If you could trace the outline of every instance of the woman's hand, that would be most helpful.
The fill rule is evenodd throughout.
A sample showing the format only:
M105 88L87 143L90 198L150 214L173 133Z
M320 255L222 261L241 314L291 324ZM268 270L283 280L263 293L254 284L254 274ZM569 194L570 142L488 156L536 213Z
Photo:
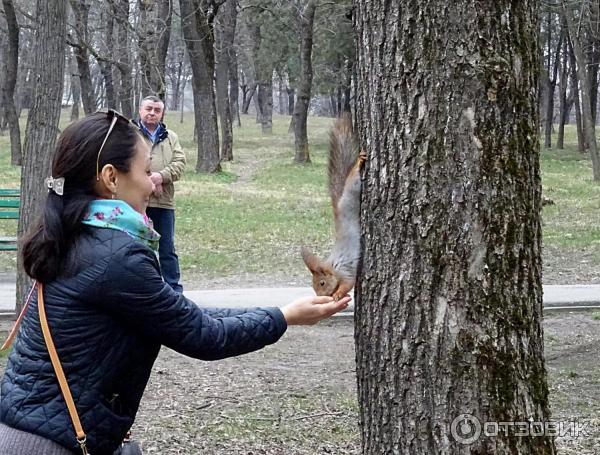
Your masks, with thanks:
M281 310L285 318L288 325L311 325L329 317L338 312L348 307L351 297L348 294L336 302L332 297L326 296L319 296L300 298L285 306Z

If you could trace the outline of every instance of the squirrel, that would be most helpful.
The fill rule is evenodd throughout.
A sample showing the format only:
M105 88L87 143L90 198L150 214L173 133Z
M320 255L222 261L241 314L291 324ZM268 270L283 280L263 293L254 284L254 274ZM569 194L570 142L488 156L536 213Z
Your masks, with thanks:
M301 254L306 265L312 274L312 286L318 296L333 296L335 300L341 299L354 287L360 251L360 204L361 182L360 171L367 155L360 151L353 132L351 119L349 115L344 115L337 120L330 134L330 149L328 165L329 188L335 224L335 244L331 253L326 260L322 260L309 251L306 247L302 247Z

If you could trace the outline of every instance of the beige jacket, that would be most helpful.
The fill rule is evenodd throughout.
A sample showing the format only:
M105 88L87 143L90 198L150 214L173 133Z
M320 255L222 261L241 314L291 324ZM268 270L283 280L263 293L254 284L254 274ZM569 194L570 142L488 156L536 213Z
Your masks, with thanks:
M181 146L177 135L172 130L167 129L168 136L158 143L153 145L147 138L148 143L152 146L151 155L151 171L160 173L163 179L163 193L158 197L152 193L148 206L151 207L171 209L175 209L174 198L174 182L178 180L183 173L186 162L185 154Z

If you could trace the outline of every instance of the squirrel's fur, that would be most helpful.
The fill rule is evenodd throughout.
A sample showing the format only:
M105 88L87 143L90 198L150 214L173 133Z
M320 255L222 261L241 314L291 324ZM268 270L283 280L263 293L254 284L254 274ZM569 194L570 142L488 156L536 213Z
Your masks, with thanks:
M349 292L354 286L360 250L360 196L361 188L360 169L365 159L365 155L360 152L352 128L351 116L347 115L338 119L330 134L330 151L328 167L330 193L335 224L335 245L329 257L325 260L321 260L306 248L302 247L302 257L313 276L312 284L317 295L326 295L333 296L336 300L341 298Z

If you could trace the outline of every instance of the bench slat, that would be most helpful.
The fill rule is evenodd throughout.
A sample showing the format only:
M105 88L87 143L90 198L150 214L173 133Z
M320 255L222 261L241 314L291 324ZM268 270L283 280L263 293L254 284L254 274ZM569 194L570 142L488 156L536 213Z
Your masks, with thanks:
M19 208L20 206L20 200L16 199L17 200L0 200L0 208Z
M20 190L18 189L9 189L3 188L5 189L0 188L0 197L20 197Z
M0 219L19 219L19 212L17 211L0 211Z

